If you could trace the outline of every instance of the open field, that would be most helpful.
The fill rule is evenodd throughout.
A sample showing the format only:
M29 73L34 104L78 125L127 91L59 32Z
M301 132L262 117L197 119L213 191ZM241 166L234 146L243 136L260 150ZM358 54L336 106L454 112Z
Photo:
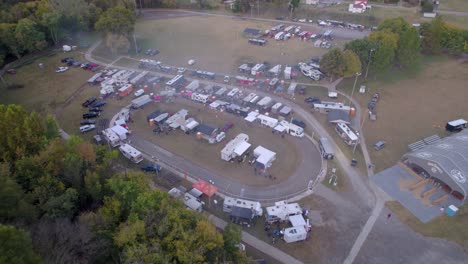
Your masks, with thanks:
M216 112L205 107L203 105L180 99L177 104L171 103L148 107L141 111L137 111L133 116L134 122L131 127L133 132L143 137L166 149L205 167L219 174L236 179L244 184L256 186L262 186L276 184L288 178L294 171L302 159L295 146L306 139L296 139L288 136L283 139L278 135L271 133L271 129L253 125L233 115L226 113ZM179 130L171 132L167 135L158 135L154 134L146 121L146 115L156 109L173 113L183 108L189 110L189 116L194 118L202 123L214 125L218 127L222 127L228 122L234 122L234 127L228 131L225 141L215 144L210 144L204 140L197 140L194 134L188 135ZM249 142L253 145L249 151L253 154L253 150L256 146L261 145L277 153L277 157L272 166L267 172L277 179L275 180L261 176L255 176L253 167L245 163L231 163L221 160L220 153L228 141L240 133L246 133L250 138Z
M468 245L468 231L466 227L468 223L468 206L462 206L455 216L451 217L444 214L426 224L421 223L416 217L398 202L392 201L394 202L387 202L385 205L397 214L398 218L408 225L414 230L426 236L444 238L456 242L467 249Z
M273 64L292 64L309 59L314 56L320 56L326 53L327 49L315 48L312 42L302 42L296 38L286 41L276 41L271 38L266 46L261 47L248 44L247 39L242 35L245 28L256 28L264 30L272 27L273 23L207 16L195 16L161 20L144 20L137 23L136 28L137 41L142 49L152 48L160 50L161 53L153 58L169 64L181 66L187 65L187 61L192 58L196 60L196 67L206 70L224 73L236 73L239 65L246 62L262 62L267 61ZM332 42L341 46L342 42L334 41ZM310 26L301 27L306 30Z
M27 109L36 111L45 114L55 114L55 110L66 101L66 99L70 96L79 88L87 82L85 81L95 73L78 68L73 67L63 73L55 73L55 68L59 66L63 66L60 60L66 57L73 57L76 59L83 59L80 53L74 52L65 54L60 52L54 55L43 57L37 59L31 63L18 68L16 75L4 75L5 80L9 83L14 84L23 85L23 88L11 89L7 89L4 84L0 84L0 90L2 94L0 98L0 103L21 104ZM38 66L39 63L43 63L45 67L41 69Z
M366 119L364 125L365 137L374 163L379 171L391 166L407 151L407 145L437 133L442 137L448 135L444 128L447 121L466 117L468 106L465 102L468 65L456 60L443 57L424 57L423 62L424 67L419 72L403 73L398 70L374 80L368 82L368 92L364 95L355 92L355 97L364 108L375 91L381 93L381 100L377 103L376 110L379 119L373 122ZM388 144L382 151L374 151L371 146L379 140L385 140ZM350 92L353 80L349 80L340 85L341 89ZM360 85L358 81L357 90ZM395 80L390 80L393 76Z
M442 10L447 10L464 12L468 12L468 1L464 0L440 0L439 3L440 1L439 9ZM467 19L466 16L465 19Z

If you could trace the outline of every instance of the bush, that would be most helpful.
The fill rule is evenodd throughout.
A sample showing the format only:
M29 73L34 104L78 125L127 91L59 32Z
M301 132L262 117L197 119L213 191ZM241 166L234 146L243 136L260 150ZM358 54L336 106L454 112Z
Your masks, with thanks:
M425 0L421 2L421 12L426 13L432 13L434 11L434 7L432 1L430 0Z

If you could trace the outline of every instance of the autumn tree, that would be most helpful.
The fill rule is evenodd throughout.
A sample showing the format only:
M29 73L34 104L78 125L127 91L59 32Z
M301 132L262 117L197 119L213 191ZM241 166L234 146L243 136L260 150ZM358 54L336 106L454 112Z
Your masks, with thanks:
M336 77L340 77L343 76L345 69L345 63L342 51L340 49L336 48L335 48L326 53L322 58L320 62L320 69L325 73L332 79Z
M36 23L30 19L25 18L20 20L19 20L15 30L15 37L17 44L25 50L29 52L38 51L43 49L48 46L46 41L44 33L39 30Z
M8 23L0 23L0 42L7 48L9 52L18 58L21 58L21 54L25 51L23 47L18 45L16 41L15 31L16 27L16 24Z
M345 50L343 53L343 58L345 66L345 68L343 74L344 77L350 77L361 71L361 62L358 56L351 50Z
M445 24L441 17L437 16L434 20L429 23L427 27L425 27L423 35L424 37L422 43L423 50L425 53L432 54L437 54L441 52L442 45L442 41L443 33L445 29Z
M372 58L372 62L371 63L375 71L380 72L384 71L390 68L394 62L396 49L398 44L398 35L394 33L389 30L381 30L383 31L378 31L370 33L369 39L375 43L376 49Z
M362 68L366 66L368 63L373 49L377 48L376 47L375 43L371 41L367 38L362 38L364 39L357 39L346 43L344 49L353 51L359 58L361 65Z

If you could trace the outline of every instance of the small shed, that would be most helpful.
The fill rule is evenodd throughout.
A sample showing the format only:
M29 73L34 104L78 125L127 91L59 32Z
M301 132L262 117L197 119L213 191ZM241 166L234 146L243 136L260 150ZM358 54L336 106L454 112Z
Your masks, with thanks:
M305 228L301 226L297 226L293 227L284 229L283 234L284 232L284 236L283 238L286 243L290 243L294 242L301 241L305 240L307 237L307 232Z

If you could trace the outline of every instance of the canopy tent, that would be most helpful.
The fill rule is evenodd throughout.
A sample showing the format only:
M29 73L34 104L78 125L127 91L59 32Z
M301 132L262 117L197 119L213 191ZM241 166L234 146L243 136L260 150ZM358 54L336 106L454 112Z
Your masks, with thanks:
M305 221L303 216L301 215L292 215L294 216L289 216L289 221L291 222L291 226L295 227L298 226L306 226L306 221Z
M211 197L216 193L217 189L216 187L202 180L198 180L197 182L192 185L192 187L197 189L201 191L201 192L209 197Z

